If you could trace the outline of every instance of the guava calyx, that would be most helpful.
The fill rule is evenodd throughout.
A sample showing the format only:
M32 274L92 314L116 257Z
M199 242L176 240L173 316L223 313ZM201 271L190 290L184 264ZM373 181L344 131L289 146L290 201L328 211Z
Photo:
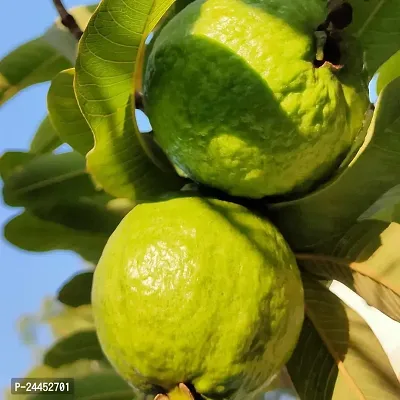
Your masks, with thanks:
M179 385L174 388L169 392L166 394L158 394L155 398L154 400L195 400L194 396L190 390L184 383L180 383Z
M315 33L316 43L316 56L313 64L315 68L319 68L327 64L333 68L331 69L338 70L343 68L342 56L342 52L340 46L341 37L335 37L325 31L321 31L317 30Z
M346 28L351 24L353 17L353 8L348 2L344 2L332 9L329 13L325 21L317 27L314 34L316 41L316 56L313 64L315 68L319 68L327 64L336 70L343 68L342 52L340 44L342 40L340 31Z

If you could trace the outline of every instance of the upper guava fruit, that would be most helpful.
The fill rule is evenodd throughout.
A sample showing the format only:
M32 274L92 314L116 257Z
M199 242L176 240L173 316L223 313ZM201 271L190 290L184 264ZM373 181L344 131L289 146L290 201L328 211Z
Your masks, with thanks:
M157 36L147 61L144 77L144 90L146 110L153 128L156 140L179 171L194 180L223 190L233 195L260 198L264 196L306 192L335 169L347 154L362 125L365 112L369 104L367 93L358 70L351 69L346 63L339 71L327 63L317 69L314 65L317 50L314 32L327 16L326 0L197 0L171 19Z
M126 216L110 238L95 271L92 293L92 304L98 336L103 350L117 371L136 388L148 394L172 393L179 383L192 384L198 393L209 399L241 399L250 398L265 386L288 360L298 339L304 316L303 288L294 256L282 236L272 224L241 206L219 200L180 196L151 203L138 205Z

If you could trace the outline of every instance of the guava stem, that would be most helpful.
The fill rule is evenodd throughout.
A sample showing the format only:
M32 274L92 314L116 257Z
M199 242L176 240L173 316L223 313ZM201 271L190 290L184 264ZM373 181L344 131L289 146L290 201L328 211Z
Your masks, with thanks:
M143 98L143 94L137 91L135 91L135 108L140 110L143 111L144 111L144 105Z
M194 398L188 387L185 384L181 383L176 387L174 388L167 394L159 394L156 396L154 400L194 400Z
M61 19L61 23L66 27L75 38L78 42L79 41L83 33L76 21L74 17L70 14L68 12L64 6L62 1L60 0L53 0L53 3L58 12Z

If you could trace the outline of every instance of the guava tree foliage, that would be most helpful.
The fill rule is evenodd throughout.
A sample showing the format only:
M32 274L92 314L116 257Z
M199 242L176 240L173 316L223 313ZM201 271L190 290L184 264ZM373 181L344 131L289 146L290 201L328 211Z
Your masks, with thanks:
M138 110L144 110L141 97L143 68L146 40L164 17L180 12L190 0L104 0L99 3L66 11L60 1L54 1L61 17L42 35L20 46L0 61L0 106L26 87L51 80L47 99L48 113L37 130L27 151L7 151L0 159L0 172L3 183L3 199L8 206L19 208L18 214L4 225L4 236L9 242L22 249L36 252L62 249L76 252L94 268L111 233L136 203L149 201L155 196L184 189L190 184L191 190L218 196L227 196L178 176L154 141L152 134L140 131L137 122ZM368 82L377 75L378 100L366 118L364 133L358 138L350 155L331 178L303 197L281 201L266 198L259 201L229 198L266 214L283 234L295 253L302 272L306 304L306 318L298 344L286 368L300 398L306 400L398 399L400 391L398 379L380 343L367 323L328 289L333 279L343 283L393 320L400 322L400 7L398 0L349 0L352 10L352 18L345 12L335 14L335 25L344 25L345 33L358 41L362 50L365 75ZM90 311L90 298L93 270L73 276L58 292L55 300L62 305L62 311L48 319L57 340L44 355L42 364L31 371L31 377L76 377L74 399L130 399L138 397L110 366L100 348ZM331 10L341 9L342 1L327 1ZM61 154L56 151L64 142L73 150ZM40 399L41 395L30 395L27 400Z

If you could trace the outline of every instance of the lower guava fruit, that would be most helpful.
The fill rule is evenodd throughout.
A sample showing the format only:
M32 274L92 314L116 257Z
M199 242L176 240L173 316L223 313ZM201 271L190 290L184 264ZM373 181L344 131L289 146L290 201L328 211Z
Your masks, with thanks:
M255 198L306 193L331 174L346 156L362 126L365 112L369 106L368 94L360 73L345 59L341 68L326 62L316 67L317 42L315 32L328 15L327 2L323 0L196 0L171 19L157 35L146 63L144 75L145 110L149 117L156 140L181 175L191 178L197 182L221 189L232 195Z
M186 397L177 389L183 384L206 399L249 399L265 388L288 360L297 342L304 318L304 303L302 283L294 255L277 229L267 220L254 214L243 206L219 200L181 195L149 203L139 204L125 217L110 238L95 271L92 293L92 303L98 337L104 352L119 374L140 392L174 400Z

